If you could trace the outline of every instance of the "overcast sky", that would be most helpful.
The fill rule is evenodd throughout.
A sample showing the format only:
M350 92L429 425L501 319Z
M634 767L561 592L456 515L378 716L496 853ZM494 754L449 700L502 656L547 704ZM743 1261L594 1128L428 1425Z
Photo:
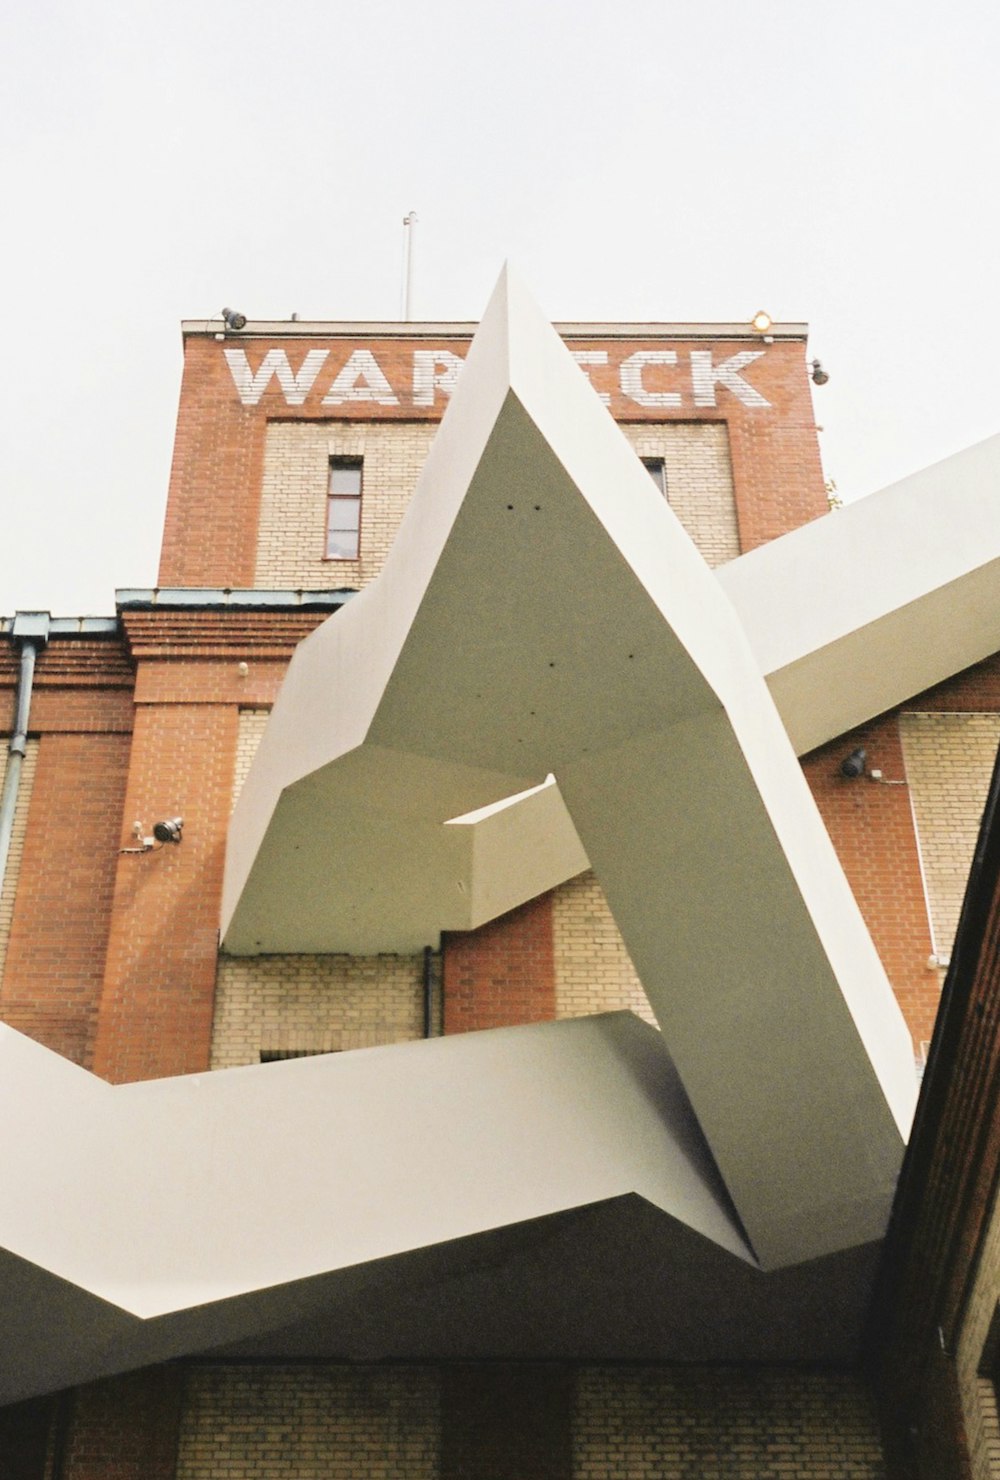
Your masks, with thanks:
M0 145L4 158L0 254L6 298L2 352L0 614L33 607L74 614L112 612L115 587L154 585L181 364L180 319L214 316L225 302L254 317L397 318L404 214L416 209L414 317L465 319L479 316L504 258L512 259L552 319L746 320L761 307L777 319L806 320L831 382L815 393L826 472L846 499L862 495L1000 429L998 239L1000 7L992 0L840 0L837 5L798 0L508 0L502 7L446 0L263 4L258 0L170 0L169 4L37 1L6 7L0 46Z

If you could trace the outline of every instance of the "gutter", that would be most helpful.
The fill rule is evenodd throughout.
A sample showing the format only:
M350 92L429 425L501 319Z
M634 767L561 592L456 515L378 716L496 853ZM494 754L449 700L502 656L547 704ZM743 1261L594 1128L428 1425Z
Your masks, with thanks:
M0 893L6 875L20 784L21 771L25 754L36 656L47 642L51 620L47 612L20 612L14 616L10 629L13 640L20 650L20 665L13 731L10 738L3 787L0 797Z
M343 588L327 590L299 589L219 588L185 587L181 588L121 588L116 591L116 605L119 612L163 609L180 610L188 608L200 610L226 609L245 610L304 610L336 611L357 593L353 589Z

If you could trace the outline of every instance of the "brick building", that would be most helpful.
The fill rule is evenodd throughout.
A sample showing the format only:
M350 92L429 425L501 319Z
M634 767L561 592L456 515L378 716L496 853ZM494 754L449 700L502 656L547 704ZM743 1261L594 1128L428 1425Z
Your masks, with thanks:
M614 1147L571 1188L500 1217L498 1191L473 1228L444 1217L463 1204L446 1170L468 1153L492 1164L548 1128L520 1071L520 1045L574 1094L590 1076L614 1134L652 1135L627 1086L659 1047L620 1012L660 1026L642 950L687 959L699 941L629 949L604 892L616 892L637 942L650 905L615 857L596 872L549 786L498 812L499 782L475 791L490 756L453 792L471 840L467 898L445 902L424 819L390 796L400 740L391 728L361 782L341 782L329 756L298 764L294 734L308 730L286 685L283 760L261 759L253 775L277 822L254 835L253 795L229 825L294 652L316 630L333 631L383 569L469 352L475 325L256 323L224 332L218 322L184 324L184 370L158 588L121 590L113 619L9 618L0 661L12 742L0 754L8 820L0 902L0 1018L18 1033L2 1040L18 1147L33 1147L32 1084L62 1103L64 1072L25 1038L132 1094L124 1120L150 1127L143 1147L120 1150L118 1168L166 1159L144 1184L150 1249L182 1191L186 1156L164 1128L189 1117L187 1098L163 1116L139 1083L188 1075L180 1090L232 1096L250 1146L306 1087L351 1078L337 1113L359 1121L345 1145L366 1156L367 1115L390 1103L399 1122L427 1072L454 1113L403 1224L439 1203L441 1230L355 1247L335 1265L293 1264L233 1283L179 1273L163 1298L116 1285L109 1203L65 1191L49 1206L47 1153L24 1151L31 1209L4 1239L9 1320L1 1476L258 1480L355 1473L432 1477L821 1477L932 1473L881 1440L874 1355L903 1340L887 1318L876 1339L868 1323L882 1231L790 1234L795 1256L763 1258L776 1212L756 1203L758 1185L780 1180L764 1159L740 1185L730 1124L699 1163L703 1187L723 1169L717 1203L765 1267L759 1283L704 1248L708 1223L650 1218L651 1191L607 1180ZM950 555L944 533L981 491L998 456L991 443L856 508L829 511L819 457L803 325L562 325L558 333L646 470L640 495L673 512L742 621L909 1029L915 1080L927 1054L1000 732L1000 668L988 545ZM587 584L590 523L536 541L523 571L499 540L445 547L420 609L475 591L512 648L551 572L555 608L594 614L571 685L616 683L599 636L629 629L631 588ZM833 588L844 571L907 549L899 502L937 505L937 573L887 593L879 610ZM497 414L509 460L488 474L510 513L542 514L543 470L506 399ZM666 1034L703 1127L727 1080L754 1077L738 1047L719 1048L714 1080L694 1051L699 1018ZM761 1066L738 1111L752 1131L765 1099L793 1120L780 1083L807 1047L838 1073L840 1025ZM248 1170L260 1214L310 1231L296 1172L266 1155ZM310 676L308 701L349 715L367 679L347 680ZM790 962L798 928L777 912L754 961ZM38 1231L48 1223L91 1230L79 1271ZM420 678L404 675L406 705L426 718L453 706L446 681L419 709ZM850 1059L839 1089L867 1105L869 1063ZM458 694L482 653L444 660ZM565 793L582 835L588 785L574 780ZM446 1138L465 1103L478 1107L457 1149ZM492 392L488 366L465 414L471 425ZM945 605L975 614L931 640ZM491 689L489 713L514 714L514 692ZM252 1218L229 1224L232 1248L253 1242ZM171 819L182 819L181 842L148 842ZM960 1402L942 1420L962 1454ZM445 483L465 444L438 456ZM970 1475L992 1474L985 1442ZM458 1034L501 1030L454 1050ZM81 1131L81 1166L99 1138ZM208 1134L192 1110L191 1147ZM139 1198L125 1172L116 1196ZM808 628L818 606L831 630Z

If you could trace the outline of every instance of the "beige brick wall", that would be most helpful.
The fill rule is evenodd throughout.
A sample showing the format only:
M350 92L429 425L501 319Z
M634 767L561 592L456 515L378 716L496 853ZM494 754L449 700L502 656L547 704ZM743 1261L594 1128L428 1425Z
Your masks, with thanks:
M433 1480L439 1472L439 1409L437 1373L430 1369L299 1366L283 1367L192 1368L188 1374L176 1472L177 1480L357 1480Z
M437 426L432 423L271 422L267 432L255 585L259 588L295 588L318 589L362 586L378 574L414 489ZM363 457L360 558L352 561L323 559L329 462L331 457Z
M1000 1475L1000 1419L998 1415L997 1394L992 1381L979 1373L984 1347L1000 1301L1000 1210L995 1200L989 1227L983 1246L957 1349L957 1366L959 1387L974 1480L997 1480Z
M739 537L727 429L723 423L680 423L624 424L622 430L639 457L663 459L666 469L668 502L707 563L714 567L733 559L740 554Z
M423 1036L423 956L271 955L255 957L231 957L220 953L217 970L211 1063L212 1069L259 1063L262 1052L330 1052L407 1041ZM267 722L267 709L241 710L234 778L234 805Z
M705 1480L732 1476L758 1480L883 1480L884 1471L874 1414L863 1383L849 1374L803 1370L645 1367L580 1367L572 1406L573 1474L576 1480ZM193 1367L188 1372L176 1480L357 1480L435 1480L441 1471L441 1411L439 1374L436 1368L299 1367Z
M241 710L239 715L237 747L234 769L232 804L234 808L252 762L264 733L270 713L269 708L248 708Z
M18 876L24 845L28 814L37 761L38 740L28 740L22 765L10 847L8 854L6 873L0 889L0 982L2 979L10 931L12 923ZM7 768L9 737L0 737L0 789L2 789Z
M950 955L986 796L1000 738L1000 713L907 713L900 716L900 730L926 892L935 953L942 958Z
M352 1049L412 1040L423 1036L422 958L409 956L279 955L239 958L219 956L211 1064L216 1069L259 1062L262 1051L297 1051L320 1052Z
M655 1020L624 943L612 916L602 889L593 873L588 871L556 889L553 895L553 930L557 1017L567 1018L620 1009L630 1009L652 1024Z
M754 1480L879 1480L885 1475L874 1411L864 1386L852 1375L775 1369L668 1368L586 1368L579 1373L574 1431L574 1474L577 1480L713 1480L731 1476Z
M255 584L258 588L313 588L360 587L378 574L414 488L437 427L432 423L272 422L267 431ZM711 566L736 557L739 547L727 429L720 423L654 423L623 425L624 434L640 456L663 458L667 470L669 502ZM364 461L360 557L352 562L323 560L329 457L361 457Z

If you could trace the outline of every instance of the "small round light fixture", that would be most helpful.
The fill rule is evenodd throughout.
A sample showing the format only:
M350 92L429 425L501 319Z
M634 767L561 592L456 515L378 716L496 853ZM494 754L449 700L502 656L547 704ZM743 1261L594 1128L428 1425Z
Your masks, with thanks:
M773 321L770 315L764 310L760 310L753 317L751 321L751 328L756 332L760 334L765 334L769 333L773 326Z
M182 839L183 818L177 817L156 822L153 827L153 835L157 842L163 844L170 843L179 844Z
M227 307L221 310L223 320L227 328L232 331L239 331L245 328L247 321L246 315Z
M814 384L818 386L825 385L829 380L829 375L823 368L819 359L814 359L810 362L811 374L811 378Z

